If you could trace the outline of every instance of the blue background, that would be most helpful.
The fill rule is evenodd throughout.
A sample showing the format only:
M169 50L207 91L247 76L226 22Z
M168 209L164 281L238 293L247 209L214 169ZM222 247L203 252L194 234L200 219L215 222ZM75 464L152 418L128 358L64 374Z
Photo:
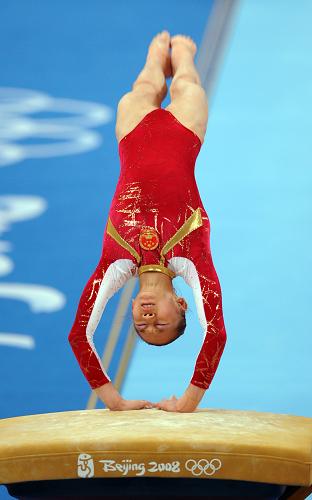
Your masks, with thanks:
M211 245L214 262L221 284L228 341L215 378L199 407L252 410L312 416L310 359L311 355L311 150L310 146L311 110L312 41L309 23L312 8L310 2L302 0L299 9L293 1L241 1L226 37L213 94L210 98L209 122L205 141L197 161L196 177L201 197L211 220ZM0 233L0 240L10 241L12 248L7 254L14 263L14 270L0 277L0 283L30 283L53 287L64 295L66 302L60 310L50 313L33 313L23 301L0 297L0 332L24 333L33 337L35 343L32 349L0 345L0 371L1 381L0 416L4 418L19 415L80 409L86 406L90 391L67 341L81 291L96 265L101 252L102 238L110 203L119 174L119 160L114 128L118 100L128 91L143 65L150 39L165 28L172 34L183 33L191 35L200 48L213 3L205 0L157 2L157 6L141 1L102 2L13 0L1 6L0 55L1 87L22 88L44 93L56 99L71 99L96 103L107 110L107 121L94 128L102 140L97 147L83 153L45 158L30 158L0 168L0 195L32 195L45 199L48 207L39 217L13 223L7 232ZM154 401L183 392L190 380L201 341L201 333L191 289L178 277L173 285L189 304L187 332L177 341L161 349L137 342L122 389L123 396L128 399L146 398ZM101 352L120 297L119 291L108 304L95 341ZM37 120L63 114L46 111L31 115ZM30 137L16 142L24 145L50 141ZM128 309L120 349L132 319ZM113 378L118 366L118 349L109 372Z

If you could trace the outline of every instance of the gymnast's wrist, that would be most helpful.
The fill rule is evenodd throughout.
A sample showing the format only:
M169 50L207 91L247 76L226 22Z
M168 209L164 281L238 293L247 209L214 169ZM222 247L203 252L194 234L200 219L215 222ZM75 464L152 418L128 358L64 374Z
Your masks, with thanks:
M94 389L97 395L108 408L112 410L120 406L121 400L122 402L122 397L114 386L112 382L109 382L95 389Z
M177 400L176 409L176 411L183 413L190 413L194 411L197 407L198 403L195 401L187 397L185 393Z
M189 384L189 385L184 393L186 397L195 403L199 404L204 395L206 391L206 389L203 389L192 384Z
M191 384L186 390L182 396L178 399L177 404L177 412L192 412L196 409L204 394L206 390L196 387Z

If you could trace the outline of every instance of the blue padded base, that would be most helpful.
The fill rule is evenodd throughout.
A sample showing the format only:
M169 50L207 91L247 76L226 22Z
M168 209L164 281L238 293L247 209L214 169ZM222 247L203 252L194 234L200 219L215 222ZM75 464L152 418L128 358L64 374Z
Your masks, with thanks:
M149 477L145 478L106 478L54 480L17 483L5 485L10 495L21 500L45 498L51 497L55 500L80 498L115 498L119 497L125 499L141 497L151 498L164 498L165 496L179 498L204 497L214 498L230 497L243 498L279 499L285 492L287 486L255 482L211 479L204 480L197 478L181 478L177 479Z

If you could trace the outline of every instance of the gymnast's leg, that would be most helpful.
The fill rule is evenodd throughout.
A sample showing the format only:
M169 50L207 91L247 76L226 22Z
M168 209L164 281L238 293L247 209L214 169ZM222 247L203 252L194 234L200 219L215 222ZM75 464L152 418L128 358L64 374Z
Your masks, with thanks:
M132 91L128 92L120 99L117 110L116 124L115 131L118 142L137 125L146 114L154 109L159 108L167 93L167 89L166 78L171 77L170 40L170 34L166 31L163 32L154 37L149 47L145 64L132 86Z
M171 77L172 72L171 67L171 61L169 49L170 47L170 34L166 31L164 31L155 36L150 44L147 55L145 65L132 86L134 92L141 92L150 88L156 105L159 107L167 92L166 78Z
M172 73L173 77L170 88L171 103L165 108L170 111L186 126L195 132L203 142L207 127L208 117L208 101L206 93L204 89L201 85L201 80L194 63L194 59L197 48L195 43L189 36L177 35L171 38L171 59Z

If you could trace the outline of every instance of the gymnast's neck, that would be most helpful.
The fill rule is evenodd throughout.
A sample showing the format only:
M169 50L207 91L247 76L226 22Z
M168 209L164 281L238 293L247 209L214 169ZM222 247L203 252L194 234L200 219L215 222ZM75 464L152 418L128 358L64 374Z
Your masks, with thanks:
M152 272L144 272L139 276L140 292L166 291L173 291L172 280L169 276L163 273L159 272L155 272L151 271Z

